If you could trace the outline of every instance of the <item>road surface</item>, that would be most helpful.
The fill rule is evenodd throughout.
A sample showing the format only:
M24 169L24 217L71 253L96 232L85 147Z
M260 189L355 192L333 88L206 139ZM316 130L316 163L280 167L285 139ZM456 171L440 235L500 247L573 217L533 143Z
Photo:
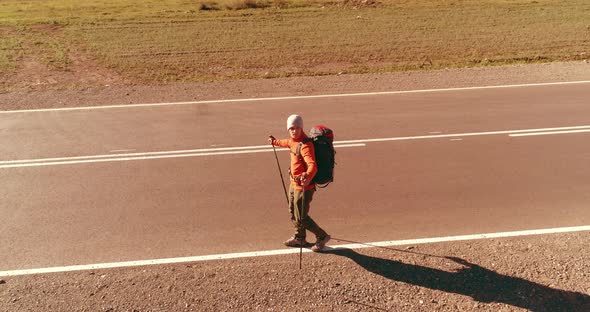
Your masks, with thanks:
M586 225L590 224L590 165L590 146L585 142L590 136L590 82L481 89L465 89L342 96L198 103L194 104L12 112L0 113L0 184L2 191L0 238L0 271L8 270L240 252L283 248L281 242L293 234L272 149L265 145L268 134L286 138L285 121L292 112L303 115L306 129L319 123L335 129L337 152L336 182L316 193L310 215L334 237L359 242L379 241ZM288 164L288 154L284 151L278 152L284 172Z

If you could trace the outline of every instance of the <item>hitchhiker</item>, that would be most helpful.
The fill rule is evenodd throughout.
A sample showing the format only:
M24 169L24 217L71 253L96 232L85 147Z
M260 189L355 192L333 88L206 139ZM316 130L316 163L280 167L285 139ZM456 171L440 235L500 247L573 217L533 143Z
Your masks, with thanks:
M312 181L317 171L317 166L315 156L313 143L303 141L308 138L303 130L303 120L301 116L297 115L290 115L287 120L287 127L290 139L277 140L272 136L269 137L269 141L272 145L290 149L290 167L289 171L291 179L289 191L289 210L292 222L295 229L295 235L283 243L290 247L299 247L307 245L306 238L306 229L315 234L317 241L312 247L312 251L317 252L322 250L331 237L321 228L317 224L309 215L310 202L312 201L316 186ZM300 155L297 155L297 148L301 142Z

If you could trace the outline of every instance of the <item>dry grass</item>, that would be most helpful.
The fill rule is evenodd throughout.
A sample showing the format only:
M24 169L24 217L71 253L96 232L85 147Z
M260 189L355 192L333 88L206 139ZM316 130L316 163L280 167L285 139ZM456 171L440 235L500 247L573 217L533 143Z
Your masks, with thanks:
M357 8L374 6L378 4L377 0L198 0L199 10L238 10L262 8L287 9L310 7L319 7L319 8L328 6L339 7L352 7Z
M240 2L232 5L234 0L214 0L219 10L201 10L203 2L178 0L165 2L157 1L103 0L99 2L81 2L70 0L25 1L7 0L0 3L0 27L20 27L30 31L34 25L54 25L60 29L60 33L47 33L47 40L53 40L56 51L63 51L63 62L67 64L67 54L73 51L90 55L104 65L138 81L184 81L279 77L297 75L321 75L341 73L385 72L389 71L571 60L585 59L590 52L590 3L586 0L555 1L551 0L522 1L518 0L466 0L380 1L378 5L373 2L358 0L315 1L311 0L280 0L265 2L261 0L235 0Z
M275 4L269 1L253 0L204 0L199 2L199 10L225 10L223 9L231 10L239 10L248 9L265 8L270 7Z

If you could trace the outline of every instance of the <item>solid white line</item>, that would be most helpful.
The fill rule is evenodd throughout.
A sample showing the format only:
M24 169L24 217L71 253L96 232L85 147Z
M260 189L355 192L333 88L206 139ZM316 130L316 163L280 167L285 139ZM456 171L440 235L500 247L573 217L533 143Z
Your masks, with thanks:
M495 135L502 134L521 133L542 131L559 130L582 129L586 128L590 128L590 125L586 125L584 126L561 127L551 128L528 129L522 130L507 130L497 131L483 132L465 133L451 134L431 135L419 136L401 137L383 138L369 139L351 140L337 141L341 144L362 143L381 142L390 141L413 140L423 139L444 138L455 137L472 136Z
M372 96L377 95L390 95L399 94L422 93L454 91L493 89L544 86L581 84L590 83L590 81L572 81L568 82L559 82L537 83L524 84L504 85L491 86L469 87L430 89L399 91L368 92L364 93L335 94L319 95L297 96L258 98L232 99L220 100L189 101L183 102L169 102L138 104L93 106L64 108L34 109L24 110L0 111L0 114L29 113L38 112L72 111L87 110L148 107L186 105L207 104L234 103L248 102L265 101L292 100L313 99L321 98L342 97Z
M39 162L60 161L81 160L103 158L134 157L164 155L180 154L197 153L204 153L209 152L211 153L206 155L217 155L230 154L228 153L220 153L218 152L231 151L241 151L263 149L268 151L272 151L269 145L260 145L256 146L244 146L238 147L216 148L182 150L167 151L148 152L117 154L93 155L50 158L16 160L0 161L0 164L11 164L24 163ZM365 146L364 144L360 145L342 144L338 142L334 142L334 148L345 147ZM278 148L277 151L287 151L281 148Z
M61 161L47 161L50 160L55 160L60 158L35 160L23 161L8 161L4 164L0 165L0 169L14 168L33 167L76 164L93 163L142 160L159 159L173 158L194 157L239 154L245 154L267 152L273 152L273 149L266 147L266 149L217 152L207 152L178 154L162 155L156 155L125 157L114 157L106 158L110 155L85 156L66 158L61 158ZM334 148L361 147L366 146L366 144L342 144L338 145L334 145ZM276 151L288 151L285 149L279 149ZM103 157L105 158L96 159L99 157Z
M588 130L580 130L566 131L562 131L542 132L534 133L518 134L514 134L508 135L512 137L530 136L547 135L564 134L575 133L590 132L590 129L586 129Z
M4 271L0 271L0 277L63 272L127 267L181 263L233 259L251 257L282 255L298 253L300 249L280 249L278 250L272 250L248 252L220 254L199 256L171 258L118 262L68 266ZM386 247L458 241L513 237L535 235L590 231L590 225L582 226L518 231L453 236L415 239L354 244L329 246L334 249L355 249L377 247ZM304 248L303 252L312 252Z
M217 148L200 149L182 150L168 151L150 152L136 153L114 154L96 155L50 158L49 158L18 160L0 161L0 164L24 163L37 162L53 161L76 160L81 160L103 158L132 157L148 156L195 153L202 153L211 152L213 156L216 152L231 151L239 151L259 149L267 149L271 150L268 145L260 145L258 146L245 146L239 147Z

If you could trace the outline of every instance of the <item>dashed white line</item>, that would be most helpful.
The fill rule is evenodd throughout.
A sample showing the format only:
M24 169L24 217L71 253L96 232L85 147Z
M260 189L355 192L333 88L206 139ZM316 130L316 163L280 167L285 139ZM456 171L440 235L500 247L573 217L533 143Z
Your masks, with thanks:
M135 151L135 149L121 149L117 150L112 150L108 152L113 153L128 152Z
M251 257L255 257L281 255L299 253L299 249L281 249L277 250L271 250L198 256L131 261L68 266L41 268L17 270L0 271L0 277L65 272L102 269L168 264L232 259ZM543 229L490 233L441 237L388 241L330 246L335 249L355 249L377 247L386 247L421 244L445 242L471 240L525 236L586 231L590 231L590 225L585 226L567 227ZM312 252L304 248L303 252Z

